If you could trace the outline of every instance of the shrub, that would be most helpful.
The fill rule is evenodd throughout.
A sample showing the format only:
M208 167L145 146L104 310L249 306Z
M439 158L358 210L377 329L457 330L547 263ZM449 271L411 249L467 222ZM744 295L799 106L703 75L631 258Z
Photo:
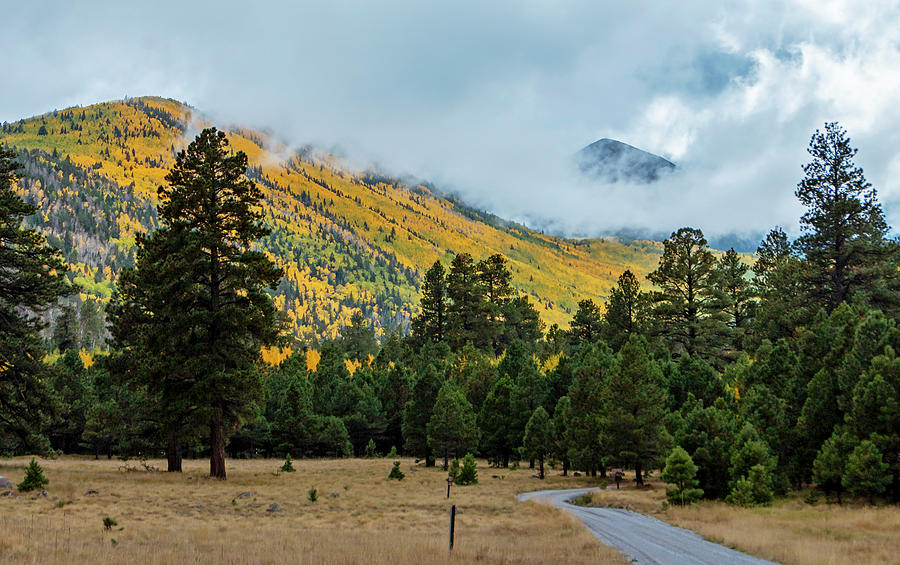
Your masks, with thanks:
M289 452L285 457L285 461L281 468L281 472L295 472L295 468L293 466L292 461L292 457Z
M753 487L750 481L746 477L742 477L737 480L735 486L726 499L726 503L733 505L747 507L754 505L753 498Z
M33 457L30 463L26 470L26 474L24 480L17 485L18 490L24 492L35 490L42 490L50 481L44 476L42 468Z
M464 485L477 484L477 466L475 458L471 453L467 453L462 462L462 465L455 479L455 483L459 485Z
M309 489L308 494L308 499L310 502L315 503L318 499L318 492L317 488L314 487Z
M376 457L376 445L373 438L372 440L371 437L365 447L365 458L372 458Z
M770 505L774 497L772 489L772 477L770 471L763 465L759 464L752 467L749 472L749 476L744 476L737 480L731 493L726 499L727 503L740 506Z
M388 476L389 480L394 480L392 479L400 480L404 479L405 475L400 469L400 461L395 461L391 470Z
M392 446L390 451L387 455L387 458L395 458L399 457L396 447L397 446Z
M107 531L111 530L111 528L117 525L117 521L116 520L108 516L103 518L103 525L105 530Z
M751 467L748 478L752 486L754 504L767 505L771 504L774 498L772 486L772 473L763 465L759 464Z

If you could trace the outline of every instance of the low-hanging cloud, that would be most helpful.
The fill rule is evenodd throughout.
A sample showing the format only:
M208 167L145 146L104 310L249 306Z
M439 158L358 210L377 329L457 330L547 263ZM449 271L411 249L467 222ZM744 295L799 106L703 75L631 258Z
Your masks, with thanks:
M228 0L212 3L106 3L32 2L6 8L0 48L6 54L0 120L9 120L75 104L153 93L186 101L221 121L269 128L295 143L337 148L358 162L373 162L393 173L428 179L499 215L577 235L594 235L631 227L665 233L686 224L701 227L709 234L756 233L779 224L796 233L801 210L793 194L811 133L826 121L840 120L859 149L858 162L878 189L892 225L900 224L900 16L900 7L894 1L684 2L668 7L656 2L582 2L532 0L524 2L239 2ZM653 185L600 185L579 177L571 159L576 150L601 137L615 138L678 163L678 172Z

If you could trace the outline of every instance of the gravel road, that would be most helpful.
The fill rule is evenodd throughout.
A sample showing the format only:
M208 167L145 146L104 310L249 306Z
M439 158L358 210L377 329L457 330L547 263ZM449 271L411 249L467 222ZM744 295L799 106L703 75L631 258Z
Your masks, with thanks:
M636 563L643 565L771 565L771 561L765 561L705 540L698 534L632 511L609 508L580 507L567 502L574 497L595 489L583 489L538 491L517 495L520 501L531 500L556 506L578 517L601 542L616 548Z

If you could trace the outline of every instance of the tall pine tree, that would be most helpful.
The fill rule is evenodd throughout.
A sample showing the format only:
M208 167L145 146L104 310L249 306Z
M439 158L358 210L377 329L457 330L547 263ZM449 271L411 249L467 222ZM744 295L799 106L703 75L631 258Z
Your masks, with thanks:
M278 343L281 329L273 303L265 289L275 286L283 272L261 252L252 249L252 243L270 232L262 225L261 190L244 176L249 161L243 152L232 153L225 133L208 127L178 157L166 180L168 185L159 188L159 214L164 227L141 241L136 269L126 277L117 297L120 308L114 321L119 339L134 330L159 334L160 327L174 334L158 343L148 340L133 342L145 354L167 358L185 378L178 384L208 424L210 448L210 476L225 479L225 432L239 424L262 391L256 366L261 360L260 347Z

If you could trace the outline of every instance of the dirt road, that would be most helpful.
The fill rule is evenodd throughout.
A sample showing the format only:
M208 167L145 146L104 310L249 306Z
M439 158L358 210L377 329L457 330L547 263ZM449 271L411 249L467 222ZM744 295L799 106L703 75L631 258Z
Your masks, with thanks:
M519 501L531 500L556 506L578 517L600 541L618 549L635 563L646 565L771 565L771 561L765 561L705 540L696 533L676 527L653 518L627 510L607 508L582 507L568 503L574 497L595 489L575 489L571 490L549 490L518 494Z

